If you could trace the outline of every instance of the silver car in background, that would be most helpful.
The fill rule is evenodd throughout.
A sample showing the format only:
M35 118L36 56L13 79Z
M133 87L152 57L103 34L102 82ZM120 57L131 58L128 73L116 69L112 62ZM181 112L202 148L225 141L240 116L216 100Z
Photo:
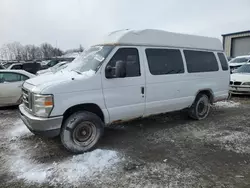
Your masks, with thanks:
M5 106L17 105L20 104L22 100L21 95L22 97L22 85L24 81L31 78L35 76L35 75L32 74L23 70L0 70L0 107Z
M47 69L38 71L37 74L38 75L47 74L54 73L63 69L67 67L67 65L71 62L67 61L62 61L64 62L61 62L55 65L54 66Z

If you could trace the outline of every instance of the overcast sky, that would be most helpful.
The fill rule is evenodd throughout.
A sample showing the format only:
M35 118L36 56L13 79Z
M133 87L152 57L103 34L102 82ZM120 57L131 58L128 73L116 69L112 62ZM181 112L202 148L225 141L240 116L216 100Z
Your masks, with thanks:
M250 0L0 0L0 46L5 43L16 41L26 44L34 44L39 45L44 42L48 42L55 46L57 40L57 45L64 50L72 48L77 48L81 44L86 47L94 43L107 33L116 30L128 28L133 29L154 28L177 32L203 35L221 38L221 34L246 30L250 30Z

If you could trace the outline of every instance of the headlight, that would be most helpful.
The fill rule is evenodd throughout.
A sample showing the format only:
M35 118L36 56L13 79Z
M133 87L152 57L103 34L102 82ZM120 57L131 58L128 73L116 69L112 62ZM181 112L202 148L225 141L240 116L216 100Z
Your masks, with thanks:
M52 110L54 105L53 102L53 95L44 95L34 94L33 97L33 106L32 110L34 114L34 115L42 117L48 117L50 114Z
M241 85L250 85L250 82L245 82Z

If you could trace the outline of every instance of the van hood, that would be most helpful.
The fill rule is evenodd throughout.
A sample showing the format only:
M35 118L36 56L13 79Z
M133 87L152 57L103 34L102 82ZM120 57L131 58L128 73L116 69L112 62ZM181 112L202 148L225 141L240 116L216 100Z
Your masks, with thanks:
M50 86L59 84L63 82L69 82L75 79L86 79L90 77L95 74L95 72L91 70L86 72L84 72L81 74L78 73L74 71L70 71L64 70L65 71L60 71L55 73L49 74L45 74L39 75L33 78L26 81L25 82L24 87L25 85L25 84L32 85L33 87L32 91L36 92L40 92L46 88Z
M28 83L35 86L39 85L48 84L56 82L58 83L59 82L74 78L75 77L77 73L76 73L73 71L69 71L67 72L61 72L53 74L47 75L39 75L33 78L26 81Z
M236 82L234 81L246 82L250 82L250 73L233 73L235 74L231 74L231 81Z

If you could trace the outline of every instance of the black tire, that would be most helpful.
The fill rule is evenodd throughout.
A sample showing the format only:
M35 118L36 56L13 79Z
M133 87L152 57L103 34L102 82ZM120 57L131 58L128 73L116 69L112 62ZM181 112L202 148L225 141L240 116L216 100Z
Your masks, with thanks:
M210 111L211 104L210 103L209 97L205 94L198 94L194 102L190 108L189 109L189 115L192 119L199 120L205 119L208 115Z
M64 123L63 124L60 135L63 146L72 153L79 154L93 149L103 134L104 128L104 124L100 118L96 115L93 113L86 111L80 111L82 112L77 112L68 117Z

